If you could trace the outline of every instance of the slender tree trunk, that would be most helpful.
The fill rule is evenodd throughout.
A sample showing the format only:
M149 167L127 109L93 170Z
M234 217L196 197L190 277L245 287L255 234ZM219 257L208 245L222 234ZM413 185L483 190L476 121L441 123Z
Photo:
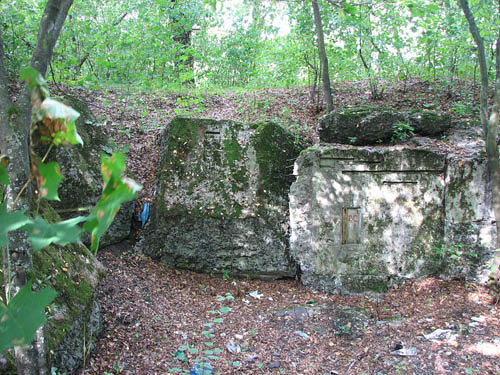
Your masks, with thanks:
M15 103L11 100L8 90L8 78L5 70L4 61L3 41L0 29L0 153L8 155L10 161L8 169L10 184L7 188L6 193L7 210L26 210L29 214L32 204L32 195L31 184L19 195L23 187L30 177L29 135L31 120L31 103L29 93L26 86ZM9 232L9 244L3 250L3 266L4 286L7 298L14 296L18 289L26 283L28 274L33 269L31 244L27 240L28 234L23 231ZM48 0L40 25L37 41L32 58L31 65L45 75L59 34L73 0ZM36 334L33 344L14 348L18 375L44 375L48 374L42 326Z
M487 100L488 84L488 73L483 40L476 25L475 19L469 8L468 0L458 0L469 25L469 28L477 47L480 67L481 79L481 99L480 103L481 123L483 128L488 162L488 168L491 181L493 208L496 221L497 236L496 241L496 249L500 248L500 164L497 140L499 120L500 102L500 29L498 30L496 48L496 72L495 95L494 105L488 121L488 104ZM497 14L500 15L500 3ZM495 262L499 262L497 254Z
M478 59L480 68L481 80L480 107L480 117L485 139L486 139L488 130L488 77L486 55L484 45L484 41L480 34L474 17L471 11L467 0L458 0L459 4L463 11L464 15L468 22L470 32L476 44L478 55Z
M322 23L321 16L318 5L317 0L312 0L312 5L314 17L315 26L318 39L318 51L322 67L321 73L322 77L324 97L327 107L327 112L333 111L333 99L330 79L328 65L328 60L325 47L324 40L324 36Z
M500 248L500 221L500 165L499 152L497 142L497 137L499 121L500 103L500 75L496 75L495 98L493 107L490 116L488 126L488 133L486 139L486 146L488 161L488 165L492 182L492 190L493 206L496 218L497 238L497 243L496 248ZM496 59L497 67L497 73L500 66L500 58L498 54L498 48L500 41L500 36L497 40L497 55Z

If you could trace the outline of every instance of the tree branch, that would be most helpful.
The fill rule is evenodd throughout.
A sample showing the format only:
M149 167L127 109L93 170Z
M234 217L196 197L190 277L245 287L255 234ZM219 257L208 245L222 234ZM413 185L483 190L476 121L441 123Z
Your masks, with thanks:
M31 66L39 71L44 77L47 71L49 62L52 56L54 48L69 10L74 0L49 0L46 6L40 26L36 44L31 61Z
M0 112L4 108L8 108L11 104L11 102L8 90L8 79L5 68L4 63L4 55L3 46L2 31L0 27ZM0 117L2 121L4 120L3 116L8 114L1 113ZM0 134L0 138L4 138L2 134ZM3 127L0 126L0 132Z
M486 57L483 38L481 36L474 17L469 7L468 0L458 0L459 4L463 11L464 15L468 22L470 32L476 44L481 75L480 112L481 123L486 140L488 129L488 77Z

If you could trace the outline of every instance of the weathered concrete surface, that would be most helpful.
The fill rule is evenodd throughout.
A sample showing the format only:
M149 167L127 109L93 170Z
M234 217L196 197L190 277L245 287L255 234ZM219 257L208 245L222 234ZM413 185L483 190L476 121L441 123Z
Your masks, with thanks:
M355 107L345 107L330 113L321 118L318 123L318 131L320 139L323 142L364 146L365 145L377 145L397 142L408 138L415 134L427 136L433 136L441 134L451 127L451 120L449 116L439 114L434 111L425 110L409 112L399 112L388 108L368 106L357 106Z
M444 224L445 235L443 243L450 253L454 251L464 253L461 260L453 261L450 269L444 269L445 275L466 275L475 280L485 282L491 270L491 266L494 256L496 236L495 216L492 207L492 193L487 164L487 160L483 158L467 159L450 158L447 163L444 214L445 219ZM461 246L453 250L456 245ZM470 255L476 253L478 257Z
M66 103L79 112L80 116L77 122L77 130L84 142L84 146L60 147L54 147L48 156L47 161L58 161L64 178L59 190L60 202L52 201L51 205L56 209L66 211L61 214L65 218L81 215L81 212L66 212L67 210L82 207L94 206L101 195L103 186L100 168L101 160L101 154L111 152L111 143L101 128L97 126L94 118L85 103L72 97L68 99L62 99ZM134 201L123 203L112 225L100 240L100 247L119 242L129 236L135 205ZM90 242L90 236L85 236L83 239L87 246ZM43 154L42 149L39 154Z
M49 286L56 290L58 296L50 306L45 327L45 340L47 347L49 367L56 367L59 373L73 373L83 364L84 358L89 356L94 347L102 328L100 309L95 290L105 271L104 267L84 245L80 243L65 246L51 245L33 254L33 282L42 286ZM55 222L61 219L46 202L42 201L40 211L44 219L50 222ZM0 373L8 373L9 369L0 367ZM2 281L2 275L0 271L0 284Z
M446 264L436 254L436 248L446 248L460 240L473 245L481 257L490 257L491 249L476 248L479 243L488 244L495 229L491 216L491 207L484 206L486 189L476 190L485 180L484 171L473 171L476 162L469 161L472 168L468 172L463 163L447 160L446 155L424 150L397 148L346 148L325 145L303 151L295 165L296 182L292 185L290 195L291 239L291 254L300 266L302 282L311 288L328 292L355 293L386 290L392 283L401 279L419 277L446 271ZM463 231L464 225L470 226L470 234Z
M256 124L245 124L229 121L177 118L171 122L162 137L162 157L157 176L156 193L151 216L137 249L172 266L203 272L229 272L235 275L264 278L293 277L296 273L296 265L288 255L288 191L292 181L293 162L298 154L299 150L292 136L281 127L272 123Z

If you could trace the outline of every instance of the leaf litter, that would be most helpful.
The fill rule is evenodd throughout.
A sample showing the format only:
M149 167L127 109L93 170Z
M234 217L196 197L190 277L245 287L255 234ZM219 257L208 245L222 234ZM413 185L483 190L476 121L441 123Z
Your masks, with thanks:
M182 374L209 362L214 374L399 374L498 374L500 367L500 309L487 289L482 286L458 280L447 281L430 278L407 283L382 295L352 296L331 295L308 290L296 280L265 281L228 278L172 269L132 251L130 243L122 243L101 251L98 256L109 272L97 291L103 314L104 331L95 351L80 374ZM258 289L261 299L248 299L249 293Z

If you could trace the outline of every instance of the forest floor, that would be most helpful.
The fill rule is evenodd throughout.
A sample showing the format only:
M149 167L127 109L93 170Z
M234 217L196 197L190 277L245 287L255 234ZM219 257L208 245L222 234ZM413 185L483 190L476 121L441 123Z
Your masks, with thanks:
M485 287L460 280L444 281L432 278L407 283L382 295L350 296L331 295L310 291L295 280L269 282L237 279L172 269L132 252L130 244L125 243L100 251L99 258L109 270L98 291L103 313L104 332L82 374L103 375L152 375L188 373L198 363L210 363L214 374L340 374L344 375L433 374L500 374L500 307Z
M100 251L99 257L108 269L108 274L98 291L104 318L104 333L81 373L98 375L187 373L198 363L210 362L215 374L489 374L500 375L500 307L484 287L461 280L445 281L432 278L407 283L382 295L352 296L329 295L308 290L297 281L267 282L206 275L171 269L133 252L129 242ZM318 141L315 125L322 112L320 103L312 99L307 88L257 90L250 92L228 92L208 95L180 93L138 94L116 89L90 90L61 87L52 89L57 94L69 94L86 100L96 118L95 125L101 126L113 139L116 148L127 152L129 170L144 187L139 196L137 211L153 197L155 168L160 158L159 140L162 130L176 115L256 122L271 120L288 127L300 141L310 145ZM478 124L472 119L478 117L478 85L456 81L440 83L414 80L387 85L381 100L372 100L366 82L334 84L335 106L366 104L381 105L396 109L425 108L452 114L455 128L460 128L470 141L461 149L448 133L436 139L407 140L408 146L423 144L452 153L476 153L482 146Z

